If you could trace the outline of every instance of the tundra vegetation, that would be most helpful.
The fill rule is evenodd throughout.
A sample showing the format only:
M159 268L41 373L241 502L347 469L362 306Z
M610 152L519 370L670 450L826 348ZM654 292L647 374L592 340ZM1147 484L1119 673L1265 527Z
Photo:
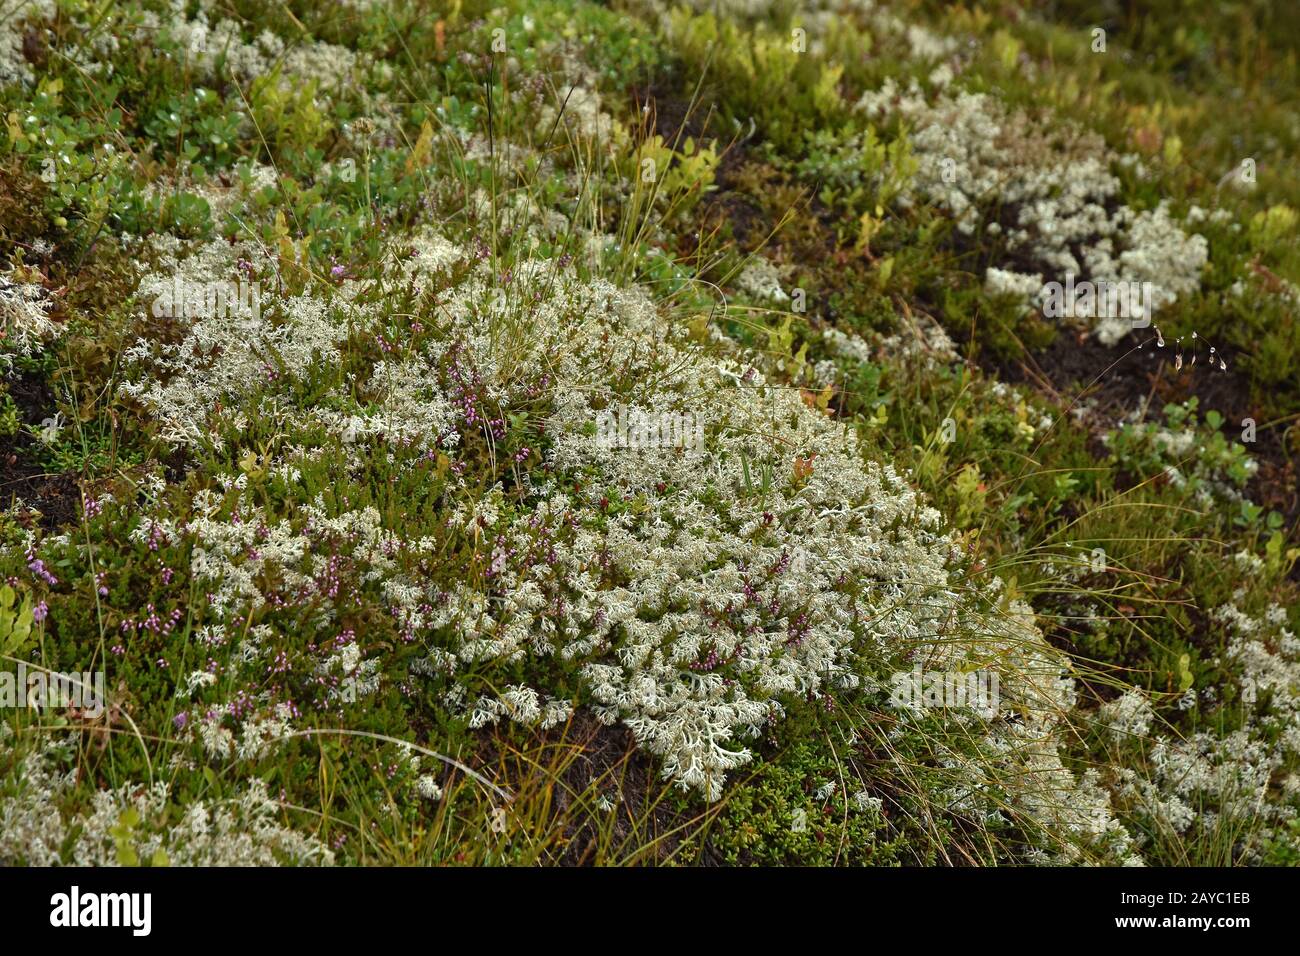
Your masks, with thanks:
M0 864L290 864L1294 864L1300 861L1300 490L1297 36L1284 4L957 4L860 0L409 0L7 0L0 16ZM23 675L95 675L103 699L38 700Z

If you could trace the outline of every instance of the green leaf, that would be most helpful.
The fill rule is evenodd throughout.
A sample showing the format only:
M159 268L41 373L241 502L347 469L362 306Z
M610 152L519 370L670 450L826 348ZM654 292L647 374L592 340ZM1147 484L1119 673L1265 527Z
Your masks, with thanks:
M28 648L34 616L34 612L29 596L25 595L21 606L16 612L4 603L4 595L0 592L0 654L7 656L15 656L24 653ZM10 591L10 605L12 602L12 591Z
M118 841L116 848L116 854L119 865L126 867L131 867L138 866L139 862L138 852L124 839Z

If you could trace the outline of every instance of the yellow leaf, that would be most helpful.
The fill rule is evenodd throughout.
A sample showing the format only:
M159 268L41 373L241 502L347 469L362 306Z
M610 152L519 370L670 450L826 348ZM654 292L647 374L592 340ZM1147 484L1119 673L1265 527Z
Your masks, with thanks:
M872 216L870 212L864 212L859 221L859 233L855 245L857 251L866 250L881 224L880 219Z
M708 342L708 327L709 319L707 314L701 313L687 322L687 327L691 340L698 342Z
M878 266L879 284L882 288L888 285L892 272L894 264L894 260L892 256L881 259Z
M1181 160L1182 142L1180 138L1176 136L1171 136L1164 142L1164 159L1167 165L1173 166L1178 164Z
M1022 47L1020 41L1005 30L999 29L992 38L992 46L1004 70L1010 71L1017 65Z
M417 169L426 165L432 149L433 129L427 118L422 125L419 136L405 164L405 174L410 175Z

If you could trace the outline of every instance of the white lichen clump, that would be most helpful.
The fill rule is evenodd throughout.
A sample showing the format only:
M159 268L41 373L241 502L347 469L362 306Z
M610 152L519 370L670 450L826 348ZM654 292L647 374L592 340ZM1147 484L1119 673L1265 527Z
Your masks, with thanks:
M56 0L16 0L0 8L0 85L18 82L29 84L34 80L32 69L23 53L25 28L41 29L42 22L52 19L56 13Z
M303 521L271 521L251 499L241 505L239 522L220 516L218 496L195 500L196 516L182 532L160 514L148 523L194 539L193 572L219 618L233 622L268 601L260 582L307 588L327 571L329 541L345 541L358 574L384 594L404 632L429 650L412 672L452 683L443 698L475 727L504 720L546 728L567 719L574 703L540 676L561 665L580 678L581 699L602 721L624 723L676 783L716 800L729 772L753 758L747 743L784 712L783 702L850 690L894 663L925 655L931 666L999 669L1005 716L970 718L978 748L952 756L956 803L975 801L992 773L1015 805L1041 826L1054 853L1124 848L1103 802L1081 789L1056 754L1056 727L1072 700L1062 661L1042 641L1026 608L962 586L942 520L890 465L866 461L852 431L764 375L762 361L722 338L702 346L664 316L644 291L580 277L551 261L517 263L504 297L484 262L466 270L468 255L428 234L404 268L408 281L442 287L438 311L420 318L434 333L431 343L393 364L377 362L370 380L378 404L348 415L343 392L307 416L354 456L390 456L435 442L453 456L485 426L453 414L458 397L444 391L448 365L481 388L480 403L503 417L526 405L547 405L545 479L535 472L507 506L500 486L463 501L447 518L448 531L472 536L485 549L488 589L463 576L447 591L409 571L411 561L440 551L433 539L410 540L369 507L332 517L321 501L302 505ZM173 429L176 442L219 441L244 427L236 418L211 428L215 407L260 389L262 408L275 412L284 393L331 356L348 318L353 335L372 334L385 317L337 295L328 303L309 295L275 295L258 320L238 316L196 323L178 348L142 341L129 352L130 392ZM705 438L702 447L622 448L600 440L593 426L601 410L616 404L696 417ZM265 753L265 728L215 729L196 721L192 732L222 753ZM233 642L253 673L271 665L256 627L246 635L234 624L208 630L208 643ZM202 248L175 267L198 278L223 269L214 250ZM489 685L480 675L522 663L533 680ZM266 464L289 476L303 451ZM229 494L241 492L243 475L221 479ZM339 668L362 674L365 664L355 654ZM336 613L327 601L318 612L323 629ZM454 485L463 497L473 487L462 477ZM275 378L259 371L274 356Z
M58 769L64 759L56 746L21 755L9 784L0 778L0 863L47 866L69 863L79 866L113 866L146 862L185 866L231 866L332 865L333 853L313 836L285 828L277 819L282 808L268 795L264 782L254 777L237 797L217 802L187 802L175 823L168 823L171 792L166 782L95 791L89 806L80 810L61 810L72 794L78 772ZM0 724L0 756L10 757L12 730Z
M1124 159L1110 154L1101 138L1068 128L1050 129L1006 107L991 94L956 91L929 96L915 81L904 91L890 78L878 89L864 93L855 107L872 121L900 120L906 125L918 171L898 201L906 207L926 199L950 213L961 233L972 237L981 231L1002 241L1008 258L1029 259L1040 269L1038 275L990 266L985 280L990 292L1016 292L1033 305L1042 292L1030 283L1040 275L1062 281L1070 274L1078 281L1152 284L1152 312L1200 289L1200 274L1208 259L1208 245L1202 235L1187 235L1171 217L1166 200L1154 209L1138 211L1116 202L1122 185L1110 168ZM1128 316L1099 315L1094 332L1104 344L1114 344L1133 327Z
M0 274L0 349L10 354L30 355L58 334L59 326L50 319L48 313L52 302L48 291L40 284L15 279L13 270ZM0 355L0 362L6 360Z

